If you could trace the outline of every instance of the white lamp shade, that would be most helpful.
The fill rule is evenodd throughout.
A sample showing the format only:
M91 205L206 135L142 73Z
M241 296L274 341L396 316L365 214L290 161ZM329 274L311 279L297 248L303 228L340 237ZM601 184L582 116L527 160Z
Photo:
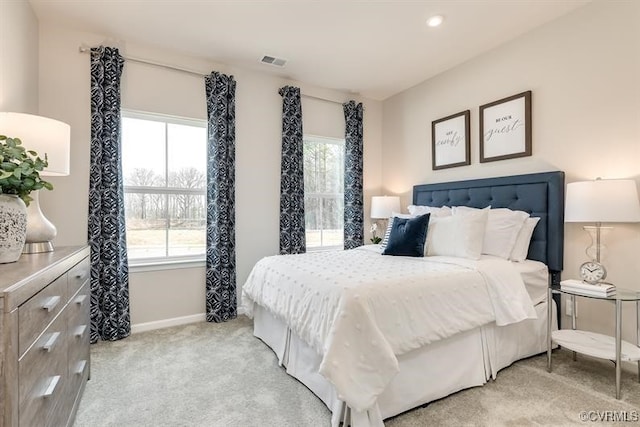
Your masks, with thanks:
M43 159L47 154L48 166L39 174L45 176L65 176L70 174L70 126L60 121L40 116L20 113L2 112L0 116L0 134L14 138L18 138L22 141L22 145L25 149L37 152L38 156Z
M640 205L635 181L631 180L599 180L568 183L567 188L565 210L565 222L640 222Z
M371 211L371 219L386 219L391 217L392 213L396 212L400 212L400 201L398 196L372 196Z

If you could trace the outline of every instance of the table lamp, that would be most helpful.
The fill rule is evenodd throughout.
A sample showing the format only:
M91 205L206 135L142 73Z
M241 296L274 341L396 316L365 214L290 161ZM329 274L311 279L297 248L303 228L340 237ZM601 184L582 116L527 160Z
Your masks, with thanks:
M35 115L9 112L1 112L0 117L0 133L9 137L19 138L27 150L33 150L43 159L46 153L48 165L39 175L44 176L68 176L70 171L70 125L53 119ZM23 253L36 253L53 251L52 241L57 233L56 227L42 214L39 202L39 191L34 191L30 195L33 199L27 208L27 234Z
M371 211L370 216L374 221L381 220L387 220L391 217L394 212L400 212L400 201L398 196L373 196L371 203ZM385 224L385 230L386 228L386 222Z
M604 180L599 178L595 180L570 183L567 186L565 210L565 222L595 223L591 226L582 226L591 235L592 243L585 251L591 260L581 265L580 274L583 280L589 283L600 283L606 276L606 270L601 262L601 258L605 248L602 241L603 231L609 230L613 227L602 227L602 223L621 223L640 222L640 205L635 180L623 179Z

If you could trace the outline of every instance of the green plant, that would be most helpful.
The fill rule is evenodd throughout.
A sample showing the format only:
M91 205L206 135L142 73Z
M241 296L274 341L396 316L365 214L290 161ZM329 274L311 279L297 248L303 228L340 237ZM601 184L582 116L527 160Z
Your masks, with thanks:
M25 149L22 145L22 141L18 138L11 138L0 134L0 194L10 194L19 196L27 206L33 199L28 195L33 191L39 190L43 188L50 190L54 189L52 184L41 179L39 174L48 164L46 153L44 159L41 159L35 151Z

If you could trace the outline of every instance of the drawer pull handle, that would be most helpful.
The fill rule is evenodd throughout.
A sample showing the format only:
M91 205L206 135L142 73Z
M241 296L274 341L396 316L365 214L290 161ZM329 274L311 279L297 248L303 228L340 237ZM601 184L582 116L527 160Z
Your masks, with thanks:
M76 370L75 374L77 375L81 375L84 373L86 366L87 362L86 360L82 360L76 364Z
M82 326L78 326L75 330L74 336L77 338L81 338L84 334L86 330L87 326L85 325L80 325Z
M43 395L44 398L51 397L54 393L61 376L57 376L53 377L49 383Z
M56 333L52 333L48 340L45 343L41 348L47 352L49 352L52 350L56 343L60 335L60 332L54 332Z
M42 307L44 309L48 311L46 312L51 312L60 302L62 297L58 296L53 296L48 298L45 302Z
M81 306L83 304L87 297L87 295L80 295L76 297L74 301L75 303L76 304Z

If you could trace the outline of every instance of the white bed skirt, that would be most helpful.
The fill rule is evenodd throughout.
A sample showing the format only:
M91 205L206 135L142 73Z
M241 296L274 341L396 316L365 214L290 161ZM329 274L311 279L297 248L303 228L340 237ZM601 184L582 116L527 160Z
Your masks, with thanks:
M376 407L365 413L353 413L338 397L333 385L318 373L322 357L289 330L285 323L275 317L266 309L257 305L254 310L254 335L267 344L276 354L280 364L286 367L287 373L300 381L322 400L332 412L332 426L337 427L341 422L357 427L383 426L382 420L464 389L485 384L490 379L495 379L498 371L518 360L546 351L547 317L547 303L543 302L535 306L538 318L500 327L490 324L451 337L398 356L400 370L385 390L378 398ZM557 329L555 302L552 329Z

